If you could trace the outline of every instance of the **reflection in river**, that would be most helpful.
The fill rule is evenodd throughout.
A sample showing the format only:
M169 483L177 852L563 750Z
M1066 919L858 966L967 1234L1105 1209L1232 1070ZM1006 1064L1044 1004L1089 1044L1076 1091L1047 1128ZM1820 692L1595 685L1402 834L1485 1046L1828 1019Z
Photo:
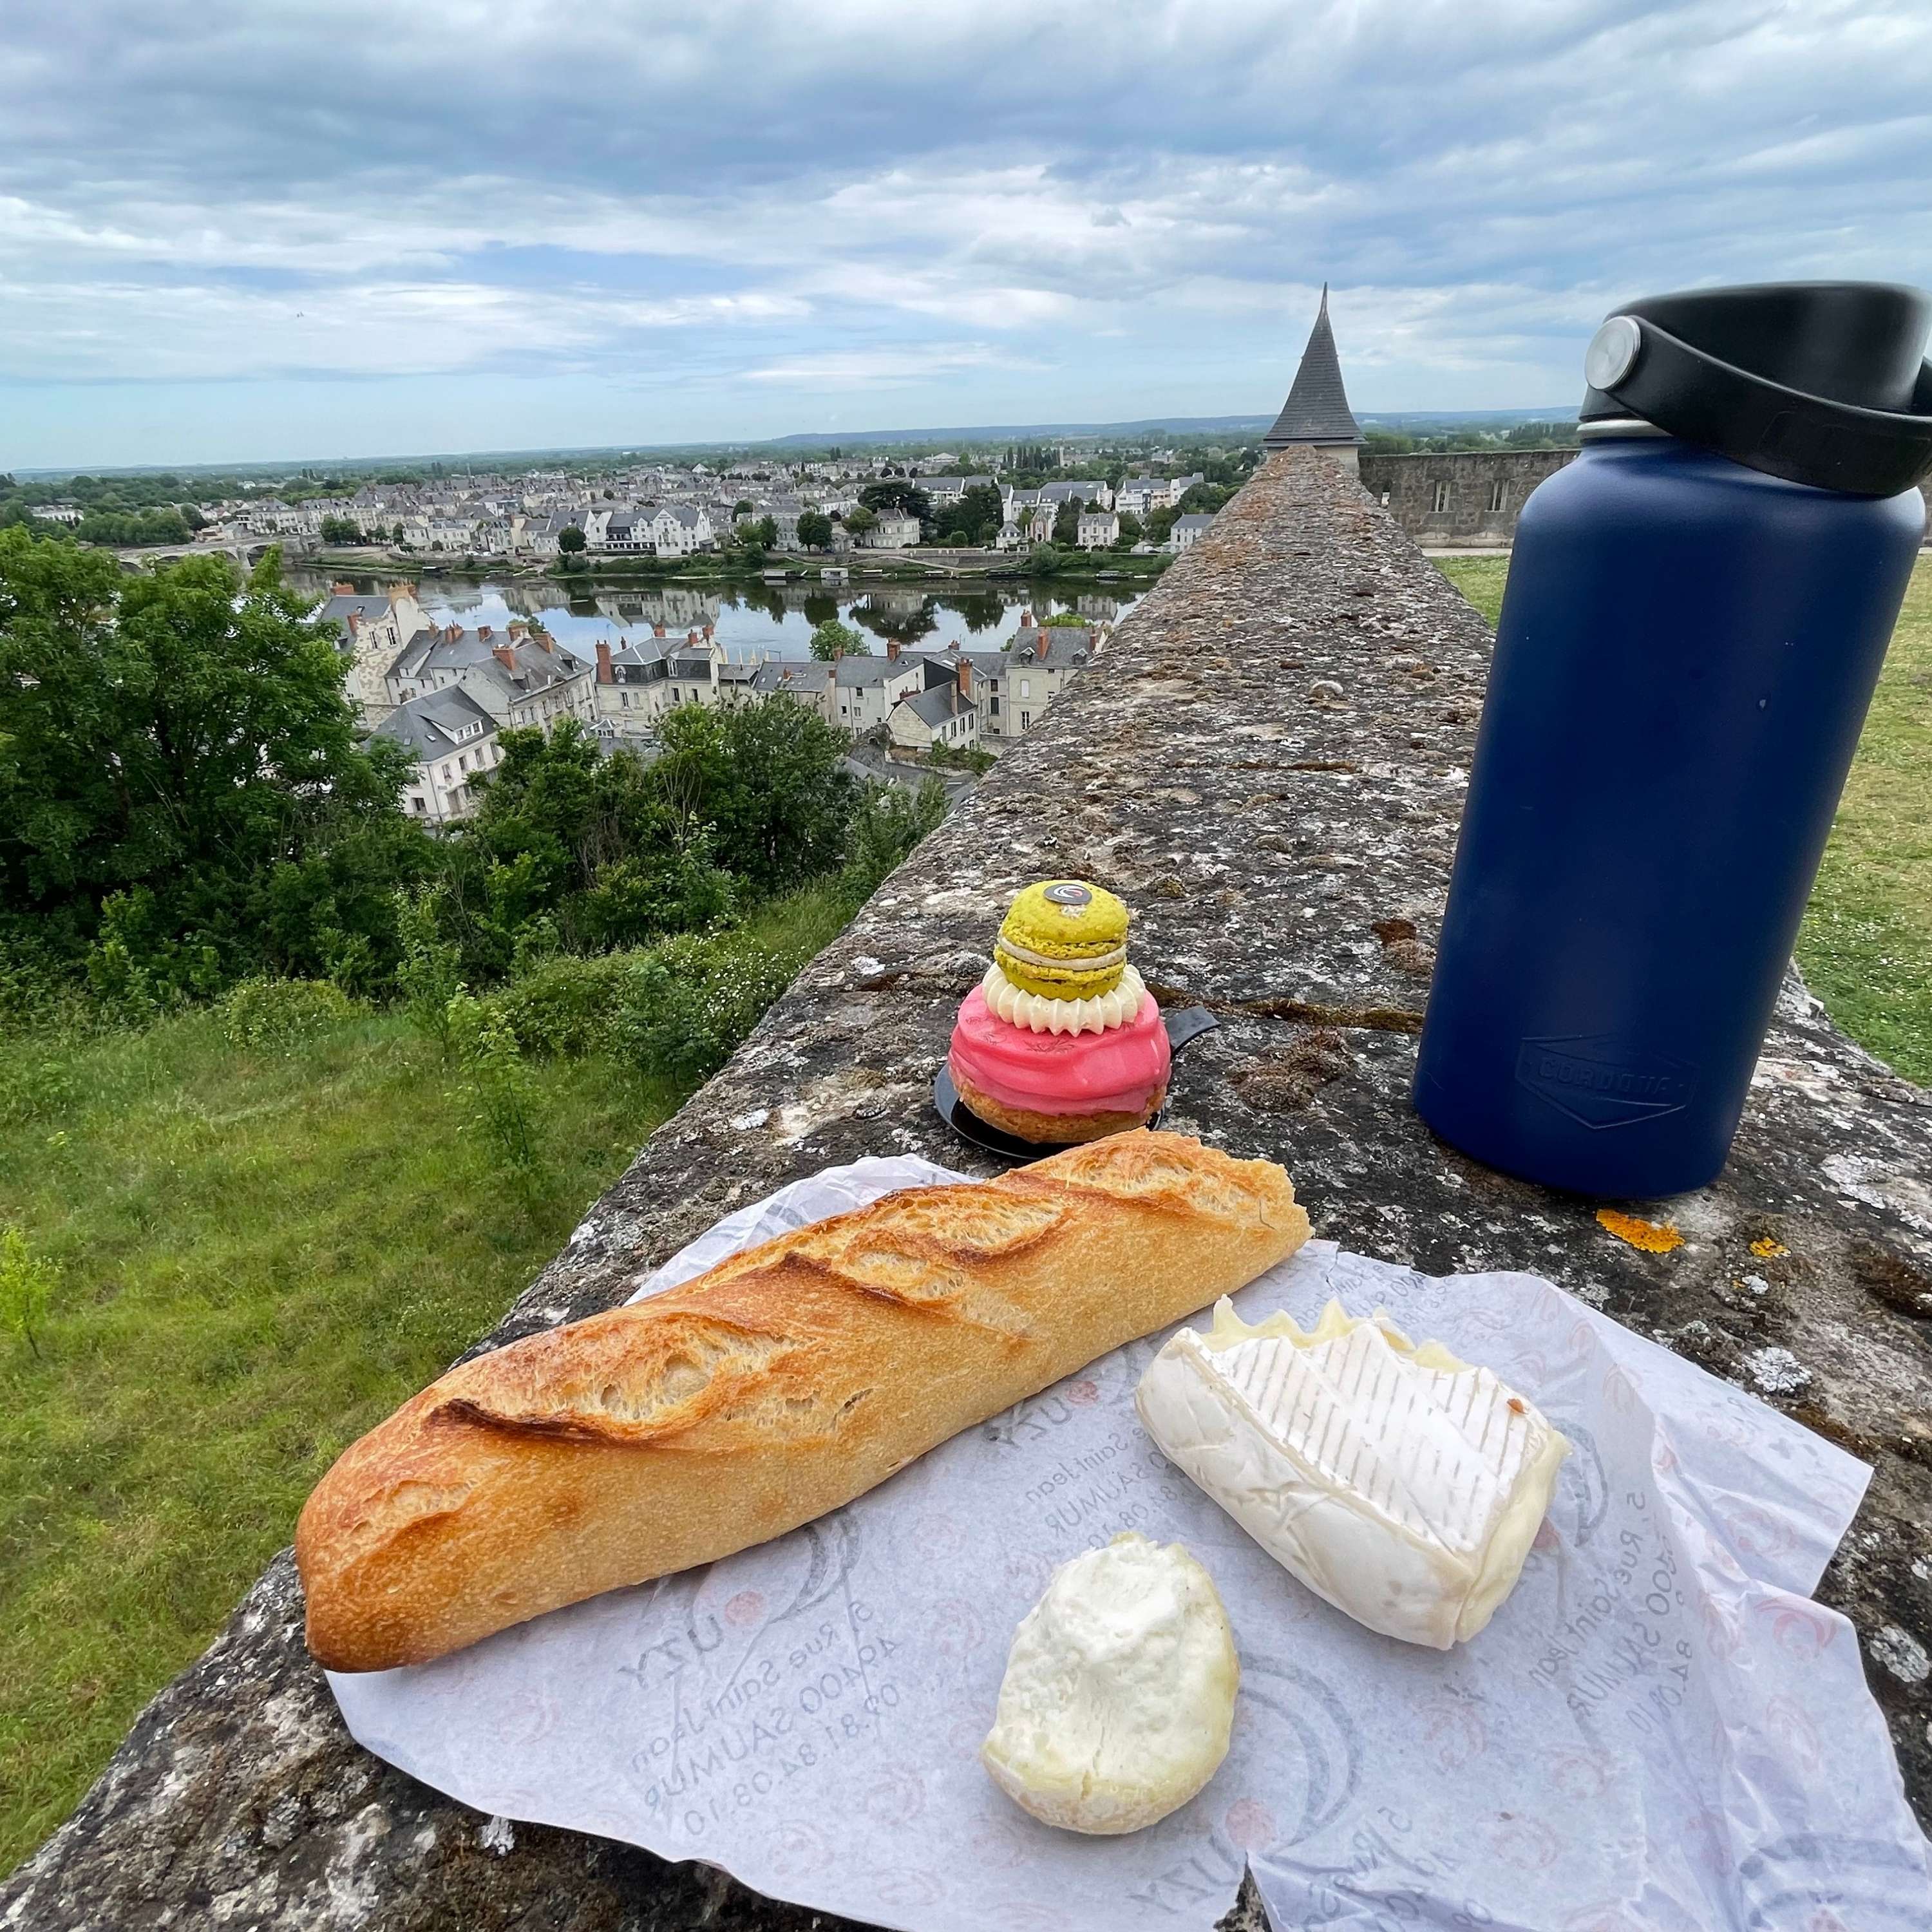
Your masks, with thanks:
M904 583L860 589L798 585L710 586L673 584L574 595L548 580L437 578L424 580L418 594L430 617L465 626L505 626L513 616L538 620L559 642L589 654L600 638L614 643L661 631L672 638L710 626L732 658L807 657L811 632L818 623L835 617L883 641L997 648L1012 634L1028 610L1040 617L1064 610L1112 622L1138 599L1048 585L967 580L938 589ZM391 580L290 569L288 580L308 595L324 596L334 581L353 581L358 590L379 592Z

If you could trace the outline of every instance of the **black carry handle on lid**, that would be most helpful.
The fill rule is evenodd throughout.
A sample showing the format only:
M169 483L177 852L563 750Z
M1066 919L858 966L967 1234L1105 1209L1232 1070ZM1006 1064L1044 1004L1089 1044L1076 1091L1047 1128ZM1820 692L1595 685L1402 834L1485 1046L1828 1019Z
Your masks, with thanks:
M1801 282L1688 291L1630 302L1607 316L1586 350L1583 422L1632 415L1753 469L1795 482L1868 496L1894 496L1932 472L1932 364L1922 359L1932 317L1932 297L1902 284Z

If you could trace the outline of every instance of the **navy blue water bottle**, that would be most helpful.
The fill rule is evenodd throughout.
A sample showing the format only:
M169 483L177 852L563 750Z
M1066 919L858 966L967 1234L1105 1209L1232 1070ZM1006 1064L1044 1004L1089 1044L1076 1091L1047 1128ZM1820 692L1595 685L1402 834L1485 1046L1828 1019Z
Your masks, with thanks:
M1917 290L1871 284L1792 284L1694 291L1632 302L1608 318L1588 345L1580 456L1534 491L1520 520L1419 1055L1414 1103L1439 1136L1492 1167L1590 1196L1650 1198L1702 1186L1723 1166L1924 527L1925 505L1915 484L1932 468L1932 366L1922 361L1932 303Z

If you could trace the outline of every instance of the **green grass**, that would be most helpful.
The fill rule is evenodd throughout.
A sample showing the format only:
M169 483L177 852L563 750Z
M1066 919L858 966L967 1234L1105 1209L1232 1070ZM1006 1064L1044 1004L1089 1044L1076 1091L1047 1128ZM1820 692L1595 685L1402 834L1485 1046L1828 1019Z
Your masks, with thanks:
M1919 559L1799 936L1796 956L1812 988L1846 1032L1910 1079L1932 1084L1932 558ZM1437 558L1437 566L1492 625L1499 610L1509 560L1505 557Z
M442 1368L520 1293L679 1096L604 1060L538 1062L529 1070L541 1162L528 1186L508 1186L474 1125L477 1104L435 1050L395 1017L356 1016L282 1057L232 1048L214 1012L171 1018L143 1034L0 1045L36 1057L33 1118L0 1118L0 1227L11 1222L59 1273L38 1347L0 1330L0 1872L26 1854L71 1808L146 1699L203 1647L291 1528L305 1492L339 1450ZM817 915L794 905L776 922L816 927Z
M20 1228L32 1258L58 1269L48 1315L28 1342L8 1330L0 1277L0 1873L31 1850L76 1803L146 1700L204 1648L269 1556L289 1540L302 1500L334 1456L489 1328L683 1095L604 1056L521 1061L537 1162L521 1173L502 1168L466 1077L399 1016L352 1012L307 1044L279 1053L236 1048L218 1010L170 1018L142 1034L1 1036L0 1230ZM852 908L835 880L775 898L747 916L745 938L790 962L810 958L840 932Z

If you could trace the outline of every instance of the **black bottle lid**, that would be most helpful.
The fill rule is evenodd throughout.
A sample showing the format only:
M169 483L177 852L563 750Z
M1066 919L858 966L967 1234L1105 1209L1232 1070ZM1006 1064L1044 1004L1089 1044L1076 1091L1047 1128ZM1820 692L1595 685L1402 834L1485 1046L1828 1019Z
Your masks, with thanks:
M1932 298L1910 286L1873 283L1815 282L1757 284L1685 291L1630 302L1606 316L1587 349L1582 422L1632 416L1756 470L1797 482L1862 496L1892 496L1932 472L1932 364L1924 359Z

